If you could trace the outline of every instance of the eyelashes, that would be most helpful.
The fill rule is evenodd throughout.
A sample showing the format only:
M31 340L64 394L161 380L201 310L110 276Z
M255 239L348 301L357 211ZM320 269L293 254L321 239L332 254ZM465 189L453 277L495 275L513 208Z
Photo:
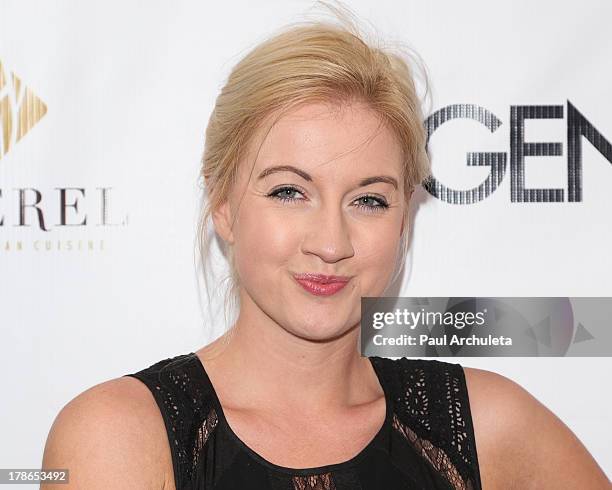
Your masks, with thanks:
M384 211L389 208L389 205L385 199L381 197L369 194L356 198L355 202L362 202L356 206L367 212L374 213L379 213ZM283 186L271 192L267 197L286 203L297 201L304 199L295 199L294 197L290 197L293 192L304 194L300 190L293 186ZM363 203L365 202L375 202L375 205L368 205Z

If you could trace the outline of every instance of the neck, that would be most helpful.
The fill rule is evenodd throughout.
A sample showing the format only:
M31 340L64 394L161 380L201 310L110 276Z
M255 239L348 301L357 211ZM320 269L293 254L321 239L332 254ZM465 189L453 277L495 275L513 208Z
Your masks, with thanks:
M319 409L327 411L339 410L370 401L378 396L380 387L368 359L361 357L357 347L359 336L359 324L352 326L333 338L322 340L306 338L280 325L266 315L253 303L242 303L240 315L231 332L224 334L231 340L206 364L219 373L219 384L232 387L231 392L243 394L234 400L245 408L253 408L282 405L297 413L306 411L311 414ZM231 393L227 393L226 402L234 405ZM221 338L213 344L223 345L225 339Z

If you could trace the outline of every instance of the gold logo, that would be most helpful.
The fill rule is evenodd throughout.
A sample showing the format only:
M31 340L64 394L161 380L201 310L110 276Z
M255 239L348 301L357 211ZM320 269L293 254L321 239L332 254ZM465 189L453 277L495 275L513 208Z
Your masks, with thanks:
M0 60L0 159L4 156L47 112L47 107L29 88L23 85L21 81L13 72L8 78Z

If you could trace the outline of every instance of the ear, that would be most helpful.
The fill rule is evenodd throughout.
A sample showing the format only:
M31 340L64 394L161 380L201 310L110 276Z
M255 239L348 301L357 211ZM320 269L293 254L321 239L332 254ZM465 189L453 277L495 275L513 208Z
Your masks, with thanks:
M233 244L234 240L232 228L232 215L229 200L227 200L211 214L216 231L226 243Z

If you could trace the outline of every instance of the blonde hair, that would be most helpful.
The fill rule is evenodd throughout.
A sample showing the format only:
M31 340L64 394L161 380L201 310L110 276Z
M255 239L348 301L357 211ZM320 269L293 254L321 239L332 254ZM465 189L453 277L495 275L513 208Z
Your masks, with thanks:
M403 150L404 189L407 203L415 186L421 184L430 174L430 166L426 150L426 138L420 101L417 95L413 73L405 58L410 58L406 46L397 53L376 43L366 43L353 16L347 9L320 2L335 14L341 24L321 20L305 21L290 25L254 48L235 65L217 98L206 129L201 171L205 189L197 235L199 255L210 307L210 289L206 273L213 231L208 229L212 212L226 201L237 178L239 164L246 154L255 136L263 128L269 130L282 114L301 103L319 101L338 103L356 100L366 103L394 131ZM224 279L230 282L224 310L227 325L228 302L239 308L239 281L231 248L223 244L231 273ZM409 208L406 204L405 223L399 250L401 261L392 282L402 269L408 250ZM271 114L277 115L271 124L266 122ZM429 87L425 76L425 87Z

